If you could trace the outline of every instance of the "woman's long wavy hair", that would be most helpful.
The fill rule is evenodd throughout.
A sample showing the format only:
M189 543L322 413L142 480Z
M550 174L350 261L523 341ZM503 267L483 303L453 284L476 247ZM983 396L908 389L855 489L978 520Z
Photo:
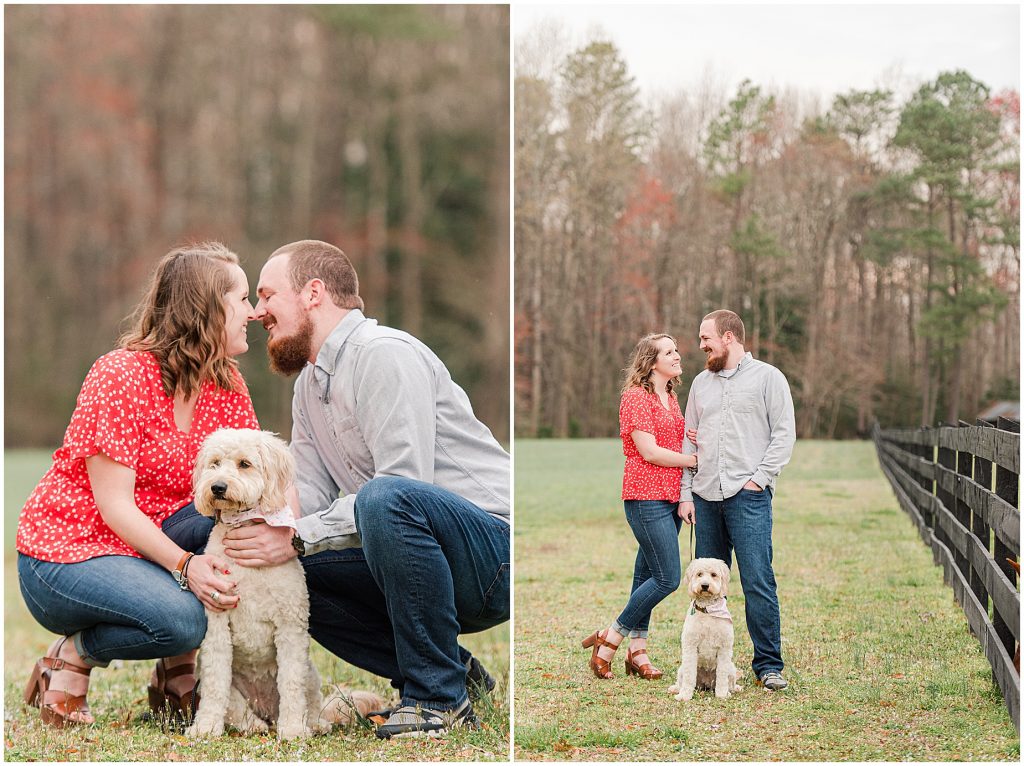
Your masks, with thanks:
M152 353L159 363L164 391L171 398L180 392L186 400L198 393L205 381L212 380L223 390L236 389L237 362L226 354L225 318L225 296L235 285L226 264L239 265L238 256L219 242L204 242L174 249L165 255L158 264L143 298L129 318L134 326L118 340L121 348Z
M651 374L659 352L656 342L664 338L671 340L674 345L678 345L674 336L662 333L654 333L645 336L639 340L633 352L629 365L624 371L625 375L622 393L631 388L639 386L649 393L654 393L654 386ZM680 381L675 377L667 381L667 392L671 395L675 384Z

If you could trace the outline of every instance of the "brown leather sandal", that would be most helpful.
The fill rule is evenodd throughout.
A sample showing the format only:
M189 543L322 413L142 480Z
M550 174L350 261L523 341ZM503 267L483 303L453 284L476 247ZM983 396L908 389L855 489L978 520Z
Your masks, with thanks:
M56 646L55 657L45 656L36 662L24 693L24 702L29 705L39 707L41 720L46 724L55 728L94 723L86 699L86 695L70 695L66 690L49 689L53 673L67 671L89 676L92 668L79 666L58 657L66 637Z
M196 667L194 663L184 663L167 669L164 659L158 659L154 671L154 679L147 688L150 709L156 715L169 717L175 721L187 724L191 723L199 704L198 683L192 689L180 695L169 689L167 682L171 679L186 675L195 675Z
M631 650L627 648L627 656L625 662L625 668L627 676L637 675L642 678L648 680L656 680L663 677L663 672L648 662L641 665L636 662L633 658L647 653L646 648L634 654Z
M592 653L589 663L590 668L599 679L610 679L614 677L611 671L611 661L602 658L598 656L598 651L601 646L606 646L614 650L618 648L618 644L613 644L607 641L608 628L602 631L596 631L582 641L582 647L587 648L593 647Z

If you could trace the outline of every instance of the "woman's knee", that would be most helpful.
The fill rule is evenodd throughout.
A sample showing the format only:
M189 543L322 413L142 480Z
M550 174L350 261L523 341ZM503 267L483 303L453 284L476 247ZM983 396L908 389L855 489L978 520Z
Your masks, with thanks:
M673 575L671 573L663 577L656 580L659 589L666 597L677 591L681 583L681 578L678 572Z
M174 599L172 603L163 605L167 608L161 610L161 618L159 624L151 626L153 637L162 656L172 656L185 653L199 647L206 633L207 619L204 607L192 594L183 593L181 599Z

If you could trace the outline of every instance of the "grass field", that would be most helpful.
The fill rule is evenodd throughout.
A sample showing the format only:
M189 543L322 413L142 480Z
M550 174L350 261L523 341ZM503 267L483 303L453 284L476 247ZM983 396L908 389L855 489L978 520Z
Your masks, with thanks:
M45 650L54 637L39 626L27 612L18 589L13 543L19 510L49 464L50 453L38 451L7 451L5 455L4 522L5 545L4 568L4 754L7 761L277 761L450 761L507 760L509 751L509 629L507 625L479 634L464 637L463 642L498 679L498 687L491 696L491 702L475 706L485 725L480 731L455 731L443 740L382 742L369 729L356 726L302 742L279 743L274 736L228 737L194 743L139 717L147 711L146 690L152 662L120 662L94 672L88 699L98 724L60 732L42 725L37 710L24 705L21 696L33 663ZM324 681L374 690L389 698L393 692L383 679L353 668L314 644L313 657Z
M624 650L617 654L613 681L597 680L589 671L581 639L614 619L627 600L636 546L624 518L620 499L622 456L617 440L533 441L516 441L515 538L515 759L520 760L639 761L901 761L1019 761L1019 740L980 648L928 551L896 502L876 462L870 442L800 442L779 483L774 505L774 556L782 613L783 651L790 688L774 695L752 685L751 656L738 574L734 565L730 601L736 632L735 658L744 690L724 702L700 691L691 703L677 703L667 691L678 665L679 637L688 603L680 590L654 610L650 643L652 662L667 672L660 681L643 681L623 674ZM689 559L686 527L679 540L684 563Z

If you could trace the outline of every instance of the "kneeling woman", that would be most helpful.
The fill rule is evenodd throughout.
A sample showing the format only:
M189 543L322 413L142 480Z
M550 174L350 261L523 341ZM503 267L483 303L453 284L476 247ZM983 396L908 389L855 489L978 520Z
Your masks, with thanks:
M168 704L177 715L190 703L194 688L194 657L207 628L204 608L220 611L238 603L220 560L186 552L161 531L160 523L192 499L191 475L198 449L207 435L220 427L259 428L252 404L234 357L247 350L246 326L256 316L248 298L248 282L235 254L220 245L213 243L171 251L160 261L146 295L136 310L134 327L121 341L120 348L101 357L87 374L61 448L20 514L17 536L19 584L28 609L43 627L60 635L32 671L24 701L39 706L43 722L59 727L94 722L86 703L90 671L115 659L159 659L150 688L150 703L156 710Z
M611 661L623 637L628 635L630 640L625 663L625 673L650 680L661 678L664 673L651 664L647 655L647 639L651 613L654 607L679 587L681 574L678 540L681 518L678 513L682 469L696 466L696 455L681 455L684 432L684 420L673 390L681 371L680 357L673 337L663 334L651 334L641 339L637 345L626 375L620 403L620 434L626 459L622 495L627 520L639 544L630 597L623 611L607 629L593 634L582 642L585 648L593 647L589 666L598 678L612 678Z

